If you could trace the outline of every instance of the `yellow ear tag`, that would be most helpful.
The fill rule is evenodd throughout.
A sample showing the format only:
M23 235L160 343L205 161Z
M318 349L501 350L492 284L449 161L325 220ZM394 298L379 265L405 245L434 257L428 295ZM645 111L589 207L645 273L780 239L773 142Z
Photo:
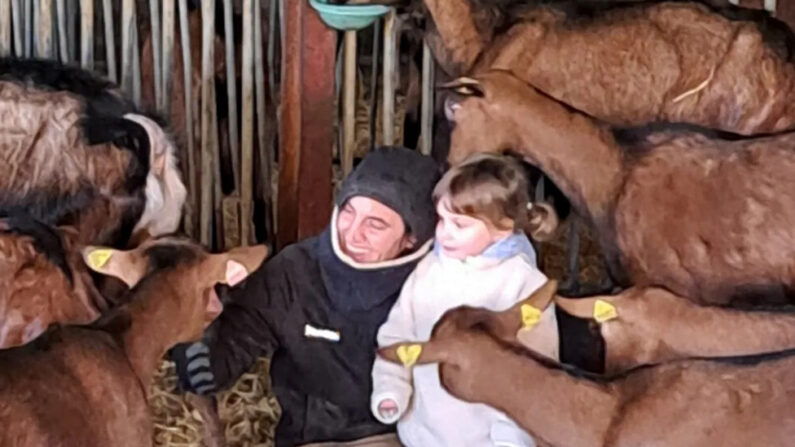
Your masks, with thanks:
M403 363L404 367L408 368L414 365L419 357L422 351L422 346L417 344L413 345L402 345L397 348L397 355L401 362Z
M88 254L88 262L90 267L94 269L100 269L106 265L108 261L112 256L114 250L106 249L97 249Z
M610 320L616 318L618 316L616 307L608 302L597 298L594 305L593 316L597 322L602 323Z
M525 329L532 329L540 320L542 313L540 310L531 305L527 304L523 304L520 309L521 309L521 315L523 327Z

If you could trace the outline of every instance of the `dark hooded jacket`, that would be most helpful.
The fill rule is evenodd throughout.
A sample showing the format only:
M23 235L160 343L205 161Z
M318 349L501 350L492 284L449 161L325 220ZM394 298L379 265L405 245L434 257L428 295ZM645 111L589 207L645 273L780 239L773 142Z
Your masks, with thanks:
M439 174L437 166L430 158L403 148L382 148L368 155L344 183L337 198L337 206L354 196L369 196L399 212L411 233L418 239L417 250L401 258L373 265L359 265L343 259L336 242L336 208L330 224L323 233L285 248L240 285L230 289L221 286L220 293L225 306L221 315L207 330L201 342L177 347L172 352L182 387L199 394L209 394L232 385L261 356L271 356L271 378L274 392L282 409L282 416L276 430L276 447L290 446L313 442L354 440L395 430L376 421L370 413L371 371L376 349L376 333L396 300L404 281L428 249L435 222L431 193Z

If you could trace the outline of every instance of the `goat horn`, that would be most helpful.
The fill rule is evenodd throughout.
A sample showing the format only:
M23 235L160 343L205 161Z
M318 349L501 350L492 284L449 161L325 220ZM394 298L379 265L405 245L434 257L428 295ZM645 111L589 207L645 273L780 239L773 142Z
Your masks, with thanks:
M465 86L478 86L481 84L478 80L468 77L460 77L451 81L437 85L437 89L448 89L460 87Z

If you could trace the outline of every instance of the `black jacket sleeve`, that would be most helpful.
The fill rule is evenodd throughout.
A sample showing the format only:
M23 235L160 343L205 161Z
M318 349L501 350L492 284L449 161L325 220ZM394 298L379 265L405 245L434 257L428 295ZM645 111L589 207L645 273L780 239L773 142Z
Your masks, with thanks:
M279 345L279 334L283 316L288 314L287 309L292 300L290 296L288 248L273 258L241 284L233 288L220 286L219 295L225 307L218 319L209 326L199 342L179 345L171 350L170 357L175 362L181 388L199 394L210 394L233 385L242 374L261 356L272 356Z

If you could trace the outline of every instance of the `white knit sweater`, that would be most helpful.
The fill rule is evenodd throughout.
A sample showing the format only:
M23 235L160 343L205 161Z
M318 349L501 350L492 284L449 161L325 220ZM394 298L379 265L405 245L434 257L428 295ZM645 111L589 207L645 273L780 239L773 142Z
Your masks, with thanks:
M434 325L447 310L464 305L501 311L525 298L546 282L546 278L535 266L535 253L524 252L472 257L462 261L447 257L435 250L421 261L405 283L400 296L384 324L380 327L377 340L380 347L400 342L429 340ZM440 384L437 364L419 365L410 370L377 357L373 369L373 390L371 405L374 416L384 423L394 423L399 417L398 432L403 444L409 447L457 446L477 447L495 446L508 447L535 446L533 440L504 414L486 405L463 402L447 393ZM543 313L541 321L533 330L541 336L545 333L557 334L557 325L553 305ZM398 405L398 414L391 420L384 420L376 408L384 399L393 399ZM543 353L557 360L557 346L543 346ZM557 340L557 336L547 337L546 340Z

